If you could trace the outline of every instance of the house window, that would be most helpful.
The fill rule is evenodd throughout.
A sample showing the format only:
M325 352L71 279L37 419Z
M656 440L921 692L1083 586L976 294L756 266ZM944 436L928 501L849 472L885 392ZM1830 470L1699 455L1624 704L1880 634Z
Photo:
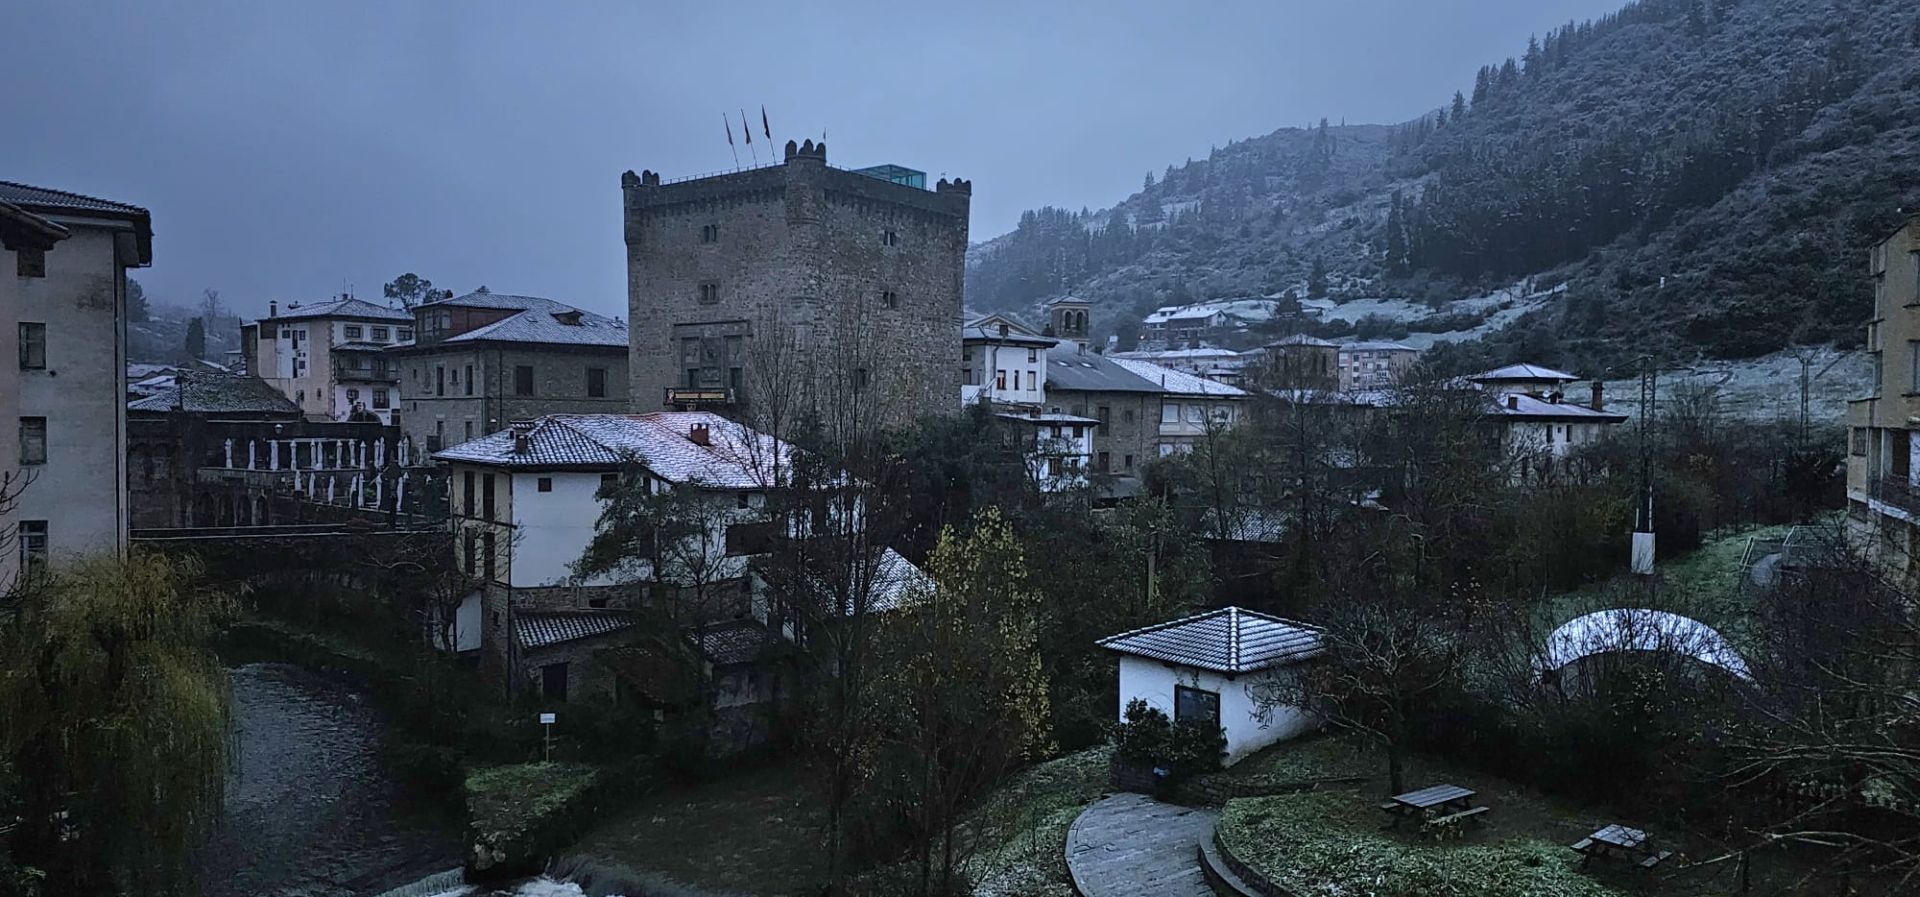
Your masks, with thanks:
M718 236L718 229L717 224L709 224L701 226L701 243L713 243L717 242Z
M537 491L541 493L551 493L554 485L551 477L539 477L537 480Z
M463 421L464 433L464 439L469 442L473 440L474 436L474 421L470 420Z
M382 342L387 342L390 338L390 328L382 326L376 326L371 328L371 337L373 341Z
M1851 454L1857 456L1866 456L1868 449L1868 428L1852 428Z
M467 516L471 516L475 503L475 494L476 476L474 472L470 470L463 472L463 502L460 510Z
M363 337L363 327L359 325L343 325L344 338L348 340L361 340Z
M1109 426L1111 422L1111 410L1110 406L1097 406L1095 415L1097 420L1099 420L1102 426Z
M1179 409L1179 405L1175 403L1163 403L1161 423L1178 423L1180 419Z
M1135 411L1132 409L1123 409L1122 416L1122 422L1130 424L1135 421Z
M457 368L453 370L450 378L453 385L459 386L460 380L460 370Z
M516 396L532 396L534 392L534 368L530 365L516 365L514 376L514 387Z
M1038 359L1037 354L1037 348L1029 348L1028 357L1028 361L1031 363L1037 363Z
M446 371L444 366L440 365L435 365L435 395L442 397L445 395L446 380Z
M20 568L23 573L30 574L43 571L47 563L49 551L48 524L46 520L21 520L16 531L18 535Z
M607 379L607 369L600 367L587 367L586 372L586 388L588 397L603 398L607 395L606 383Z
M407 328L403 327L396 330L398 341L411 341L414 336L414 332L412 328Z
M1072 429L1073 438L1076 440L1082 439L1085 434L1085 427L1082 425L1075 425Z
M386 388L374 388L372 395L372 408L380 410L385 410L390 408L389 392Z
M882 233L882 242L884 246L897 246L899 242L899 238L897 232L892 230L884 230Z
M603 492L608 492L618 487L619 474L612 473L602 474L600 481L600 490Z
M359 390L356 388L347 388L345 391L346 401L351 405L358 402L359 398Z
M465 365L465 395L470 396L474 395L474 378L472 365Z
M882 291L881 296L881 303L884 308L893 309L898 307L898 298L897 293L890 291Z
M1127 470L1132 470L1134 466L1134 456L1131 454L1125 454L1123 457L1123 468Z
M725 533L725 553L729 556L756 555L766 553L769 549L773 531L771 522L736 524L727 527Z
M20 369L25 370L43 370L46 366L46 325L42 323L20 322L18 328Z
M716 282L699 283L698 290L698 301L702 304L714 304L719 301L718 286Z
M1006 372L1003 370L996 370L996 389L1002 390L1006 389Z
M19 463L25 465L45 464L47 460L47 419L43 417L20 417L19 422Z
M866 388L868 384L868 370L865 368L857 368L854 372L853 385L855 390L861 390Z
M46 274L45 261L45 250L37 248L23 248L16 251L16 276L23 277L44 278Z
M1101 472L1106 472L1110 470L1110 453L1106 451L1097 452L1096 461L1096 469Z
M495 532L490 528L482 535L482 543L484 574L486 580L493 581L496 577L496 543Z
M1175 686L1175 721L1192 721L1220 725L1220 697L1218 693L1182 686Z

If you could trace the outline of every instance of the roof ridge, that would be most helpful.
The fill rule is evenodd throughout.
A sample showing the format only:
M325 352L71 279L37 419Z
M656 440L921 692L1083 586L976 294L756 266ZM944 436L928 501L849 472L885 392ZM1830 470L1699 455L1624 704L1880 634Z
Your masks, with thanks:
M147 211L144 207L137 206L119 201L57 188L44 187L27 183L0 179L0 186L7 186L53 194L75 199L99 203L136 211Z
M1224 613L1236 606L1229 606L1225 608L1218 608L1155 624L1130 630L1100 639L1097 644L1104 645L1109 642L1128 637L1157 631L1175 626L1197 621Z

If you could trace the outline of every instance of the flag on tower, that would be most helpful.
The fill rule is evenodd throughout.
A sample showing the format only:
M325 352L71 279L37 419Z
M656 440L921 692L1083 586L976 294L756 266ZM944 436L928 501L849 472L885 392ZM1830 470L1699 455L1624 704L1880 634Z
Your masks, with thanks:
M767 140L771 141L770 127L768 121L766 111L763 104L762 108L763 132Z
M742 110L742 115L743 133L747 144L751 146L751 134L750 125L748 125L744 115L744 110Z
M732 135L730 120L726 119L723 111L723 124L726 130L727 141L730 147L735 145Z

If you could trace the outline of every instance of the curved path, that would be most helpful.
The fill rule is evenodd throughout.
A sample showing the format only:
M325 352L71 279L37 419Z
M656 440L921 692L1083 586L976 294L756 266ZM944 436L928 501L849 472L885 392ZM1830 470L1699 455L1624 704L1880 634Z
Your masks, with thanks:
M1215 811L1161 803L1143 795L1125 793L1109 796L1085 809L1070 827L1066 843L1066 859L1076 890L1084 897L1210 897L1214 893L1205 881L1197 857L1198 844L1211 839L1218 815Z

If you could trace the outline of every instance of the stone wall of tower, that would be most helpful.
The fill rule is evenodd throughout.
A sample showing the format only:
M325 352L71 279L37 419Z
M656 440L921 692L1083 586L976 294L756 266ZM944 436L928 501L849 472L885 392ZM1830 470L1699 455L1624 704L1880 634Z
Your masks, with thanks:
M903 416L957 405L959 334L970 183L941 181L932 192L827 167L823 145L790 147L782 165L669 185L651 172L623 177L630 305L630 393L636 412L661 409L667 388L689 385L688 354L702 347L713 356L693 361L697 376L742 377L750 386L754 372L730 373L767 356L754 348L775 329L790 335L807 358L790 362L838 384L851 383L856 372L841 369L853 363L832 345L850 327L872 348L868 375L905 395ZM745 410L752 409L753 389L743 389Z

